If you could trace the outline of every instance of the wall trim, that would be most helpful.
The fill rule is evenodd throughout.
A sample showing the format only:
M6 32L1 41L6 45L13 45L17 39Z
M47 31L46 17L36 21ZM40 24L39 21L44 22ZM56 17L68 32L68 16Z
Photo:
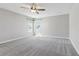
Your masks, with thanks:
M76 49L76 51L79 56L79 51L74 43L75 42L71 40L72 46L73 44L75 51Z
M28 36L21 36L23 37L19 37L11 39L4 41L0 42L0 44L2 44L13 41L21 39L26 37Z
M69 39L69 37L58 36L50 35L42 35L38 36L35 37L47 37L54 38L58 38Z
M26 37L28 36L21 36L23 37L19 37L11 39L4 41L0 42L0 44L1 44L13 41L18 40L24 38L28 38L30 36ZM55 36L51 35L53 36L47 35L42 35L40 36L34 36L37 37L45 37L56 38L60 38L69 39L69 37L67 37ZM73 42L72 44L74 45Z

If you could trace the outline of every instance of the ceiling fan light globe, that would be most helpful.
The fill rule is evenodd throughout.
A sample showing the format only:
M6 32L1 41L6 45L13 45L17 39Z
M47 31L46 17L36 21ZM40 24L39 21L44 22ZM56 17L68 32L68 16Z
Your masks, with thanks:
M31 10L31 12L35 13L36 11L35 10Z

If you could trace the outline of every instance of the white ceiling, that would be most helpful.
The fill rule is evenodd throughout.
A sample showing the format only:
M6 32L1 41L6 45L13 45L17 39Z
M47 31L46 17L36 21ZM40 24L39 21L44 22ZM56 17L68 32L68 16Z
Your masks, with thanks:
M29 10L25 11L26 10L19 8L23 5L25 4L21 3L0 3L0 8L8 9L8 10L18 13L28 16L36 18L40 18L44 17L53 16L65 14L68 14L71 9L73 5L73 3L39 3L39 7L40 5L41 7L46 9L47 10L39 13L41 14L35 14L30 12ZM30 5L28 2L27 5L29 4Z

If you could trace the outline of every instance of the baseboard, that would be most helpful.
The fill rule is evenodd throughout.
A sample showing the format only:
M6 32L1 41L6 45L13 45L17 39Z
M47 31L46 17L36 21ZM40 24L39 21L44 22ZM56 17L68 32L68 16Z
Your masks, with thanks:
M55 36L51 35L53 36L49 35L42 35L40 36L35 36L38 37L47 37L54 38L58 38L69 39L69 37L57 36Z
M19 37L11 39L4 41L0 42L0 44L1 44L9 42L20 39L25 38L27 38L27 36L21 36L23 37ZM45 37L56 38L60 38L69 39L69 37L67 37L55 36L51 35L53 36L49 35L42 35L40 36L35 36L38 37ZM29 36L28 35L28 37L29 37Z
M71 39L72 46L73 44L75 51L76 49L76 51L79 56L79 51L73 41Z
M1 42L0 43L1 44L9 42L20 39L27 37L25 36L21 36L23 37L19 37L11 39Z

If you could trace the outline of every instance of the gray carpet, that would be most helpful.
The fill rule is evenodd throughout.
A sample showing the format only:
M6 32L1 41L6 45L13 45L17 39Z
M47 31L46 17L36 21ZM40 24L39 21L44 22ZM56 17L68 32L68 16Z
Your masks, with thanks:
M25 38L17 40L3 44L0 44L0 56L77 56L78 55L74 48L73 47L69 39L62 39L56 38L52 38L40 37L42 38L38 37L36 38L30 37L32 38Z

